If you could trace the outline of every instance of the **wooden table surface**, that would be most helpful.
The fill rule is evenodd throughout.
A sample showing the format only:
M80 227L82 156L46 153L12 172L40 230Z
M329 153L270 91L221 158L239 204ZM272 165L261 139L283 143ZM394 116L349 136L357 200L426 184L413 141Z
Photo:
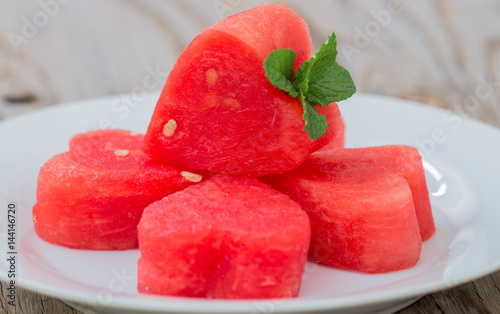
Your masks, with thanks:
M53 104L110 94L129 93L142 86L144 77L150 75L157 78L154 89L161 89L165 76L180 52L200 30L221 18L265 1L222 0L204 1L117 1L48 0L28 3L4 2L0 11L0 120ZM500 127L500 91L500 2L465 0L420 1L400 0L370 2L356 1L295 1L281 1L300 13L309 23L314 43L317 48L334 29L340 42L338 59L352 74L359 91L410 99L460 112ZM500 271L460 286L427 295L398 313L500 313ZM9 306L5 298L6 288L2 282L1 313L80 313L59 300L18 288L18 301L15 307ZM470 101L483 81L489 81L493 90L476 106L470 106Z

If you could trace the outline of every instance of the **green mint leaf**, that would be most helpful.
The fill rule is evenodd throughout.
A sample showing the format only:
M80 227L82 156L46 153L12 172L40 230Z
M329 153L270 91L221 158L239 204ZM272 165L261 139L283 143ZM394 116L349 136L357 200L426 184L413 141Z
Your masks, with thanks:
M301 102L303 103L303 111L304 109L303 119L305 122L304 128L312 140L315 140L320 137L325 135L328 125L324 114L319 114L317 110L314 105L305 99Z
M319 76L321 76L323 72L329 70L327 69L337 62L336 61L337 52L336 47L337 43L335 33L332 33L329 37L327 41L323 44L317 53L309 60L304 62L298 70L294 82L296 88L300 90L308 98L308 90L312 80Z
M314 57L309 60L302 63L301 65L298 69L294 78L292 82L296 88L297 89L302 92L302 93L307 92L309 80L309 70L312 63L312 61Z
M305 77L302 78L297 75L296 82L297 86L302 93L307 98L313 103L322 106L326 106L331 103L347 99L353 95L356 90L354 83L348 71L336 63L337 50L336 47L337 43L335 35L333 33L321 47L315 56L309 60L304 73Z
M336 63L330 66L323 72L318 74L309 80L309 86L307 92L307 96L311 102L315 103L321 106L328 106L330 103L344 100L352 96L356 92L356 88L352 79L348 71Z
M280 49L272 51L264 61L264 67L266 76L273 86L277 87L287 93L293 97L297 97L299 94L292 82L294 71L293 67L296 56L295 52L290 49Z

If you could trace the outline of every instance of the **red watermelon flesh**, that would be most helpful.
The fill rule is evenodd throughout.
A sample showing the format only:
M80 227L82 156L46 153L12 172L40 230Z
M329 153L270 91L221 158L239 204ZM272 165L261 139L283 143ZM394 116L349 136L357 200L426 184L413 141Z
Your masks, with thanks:
M417 149L413 147L404 145L387 145L385 146L324 151L314 153L314 157L334 161L344 168L357 168L361 167L378 168L385 168L391 172L398 172L407 180L411 190L422 239L424 241L430 238L435 232L435 226L421 157Z
M197 185L171 195L147 207L138 227L141 256L138 263L138 292L145 293L178 296L236 299L285 298L297 296L305 266L310 238L310 224L306 213L288 197L255 179L217 175Z
M292 49L298 56L294 62L294 70L298 69L303 61L308 60L312 54L313 48L310 36L308 24L300 15L284 5L278 4L272 5L262 5L244 12L230 16L216 23L208 28L219 30L232 35L238 38L254 48L260 59L264 60L270 52L279 48Z
M298 99L293 98L269 83L264 71L263 62L268 53L279 48L292 48L297 54L296 65L312 57L312 45L307 25L295 12L282 5L263 5L223 20L200 33L180 55L169 76L157 104L146 135L143 151L151 158L170 162L192 168L243 176L255 176L288 171L300 165L316 147L303 128L302 105Z
M92 131L76 135L71 138L69 144L70 148L68 153L71 159L76 162L90 167L95 166L100 168L119 169L125 167L132 167L150 160L141 150L144 139L144 134L135 133L125 130L101 130L99 131ZM126 156L119 156L120 154Z
M327 107L318 107L318 112L321 114L325 114L328 124L328 128L324 136L316 140L315 150L327 150L339 148L344 148L345 144L345 125L343 120L339 109L337 103L332 103Z
M305 163L295 170L284 174L266 176L261 179L299 203L308 214L311 222L311 242L309 256L319 263L371 273L380 273L413 267L419 259L422 242L411 191L407 181L396 171L389 171L382 167L348 167L327 154L314 153Z
M37 202L32 210L35 229L40 238L50 243L78 249L110 250L132 249L138 247L137 232L137 225L145 207L167 195L183 189L203 178L179 167L153 161L140 151L143 138L142 134L132 134L128 131L120 130L103 130L85 133L73 137L70 143L70 151L53 157L43 165L39 173L37 189Z

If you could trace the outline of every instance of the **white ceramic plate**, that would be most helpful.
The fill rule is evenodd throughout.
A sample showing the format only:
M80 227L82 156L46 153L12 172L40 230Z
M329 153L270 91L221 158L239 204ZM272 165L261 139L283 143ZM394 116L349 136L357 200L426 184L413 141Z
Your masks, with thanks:
M40 240L33 231L31 209L35 201L36 179L40 167L49 157L67 150L70 137L75 134L105 126L125 128L140 132L145 131L158 95L154 93L143 99L128 103L124 96L116 96L51 107L0 123L0 186L1 226L0 279L6 282L9 268L6 243L7 227L6 221L8 202L15 202L17 207L16 233L18 241L17 286L59 298L78 306L87 312L241 313L366 312L378 311L389 312L405 306L424 294L466 282L500 269L500 209L500 195L497 184L500 173L500 130L478 122L449 112L402 100L378 96L359 94L340 105L347 127L347 146L352 147L389 144L407 144L419 147L424 157L429 188L438 232L424 244L420 262L412 269L385 274L373 275L341 270L308 262L299 298L289 300L228 301L163 297L138 294L136 290L137 250L117 252L73 250L48 244Z

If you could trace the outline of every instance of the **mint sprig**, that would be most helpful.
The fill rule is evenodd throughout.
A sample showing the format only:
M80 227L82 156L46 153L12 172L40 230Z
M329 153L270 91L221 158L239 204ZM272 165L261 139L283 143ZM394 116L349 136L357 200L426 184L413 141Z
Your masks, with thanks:
M350 97L355 93L356 89L355 85L348 71L336 63L337 52L336 45L337 45L335 33L332 33L327 42L323 44L317 53L309 60L302 63L294 76L293 66L296 55L291 49L279 49L270 53L264 62L264 67L266 76L273 86L275 86L284 91L293 97L298 97L302 102L304 111L303 118L305 122L304 128L312 140L314 140L324 135L328 126L325 115L318 113L316 106L327 106L333 102L338 102L346 99Z

